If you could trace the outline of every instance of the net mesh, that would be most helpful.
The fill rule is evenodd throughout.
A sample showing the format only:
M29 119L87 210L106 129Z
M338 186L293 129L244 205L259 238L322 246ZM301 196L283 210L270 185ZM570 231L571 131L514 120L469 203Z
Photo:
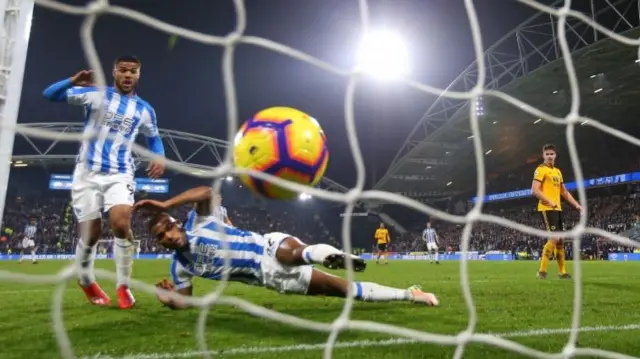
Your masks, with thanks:
M476 311L470 289L466 253L469 246L471 230L476 222L490 222L536 236L546 237L546 232L499 217L482 213L485 190L485 171L482 140L474 107L469 105L469 116L473 139L477 172L477 201L471 211L464 216L451 215L402 196L382 191L364 190L365 172L362 154L357 140L354 117L354 93L362 73L357 69L340 69L287 46L263 38L243 35L247 23L243 0L234 0L236 19L236 29L224 37L207 35L165 23L137 11L109 4L107 0L94 1L85 6L73 6L49 0L35 0L37 5L66 13L85 16L80 35L83 48L100 88L107 84L100 64L92 34L97 17L102 14L116 15L145 24L160 31L206 44L224 47L222 71L227 106L228 138L232 139L238 126L236 93L233 73L234 51L237 44L250 44L283 54L347 78L347 90L344 105L345 125L357 171L356 186L345 194L306 188L266 174L243 171L232 166L231 152L227 151L222 164L211 171L200 173L197 177L214 179L214 187L220 186L220 180L231 174L249 174L296 191L305 192L316 197L345 204L346 208L342 228L343 245L346 252L351 252L351 215L358 200L376 200L403 205L439 219L464 225L461 241L460 283L468 311L468 327L456 335L436 334L368 321L349 320L354 298L346 298L341 314L330 324L311 321L267 309L238 298L224 295L226 280L214 292L201 297L183 298L176 294L169 295L199 308L201 312L196 325L199 351L206 359L217 353L209 350L205 339L206 317L211 308L217 305L233 305L251 314L304 329L329 333L324 349L324 358L330 358L335 348L338 335L342 330L355 330L390 334L408 342L413 341L455 346L454 358L462 358L468 343L483 343L531 357L546 358L580 356L590 356L612 358L628 358L628 355L592 348L580 348L576 346L580 329L581 297L581 269L579 255L574 262L575 286L573 316L569 338L561 353L550 353L539 351L496 335L476 333ZM598 24L587 16L571 9L571 1L567 0L557 9L528 0L518 1L557 18L557 35L571 90L571 110L564 118L555 117L499 91L485 89L486 74L480 28L472 0L464 0L465 6L472 33L477 66L477 84L468 92L447 91L406 79L401 81L406 85L428 93L451 98L474 101L480 96L494 96L519 107L532 115L557 125L564 126L572 165L576 180L579 201L588 212L582 173L574 136L575 126L581 122L640 147L640 140L592 119L581 116L578 83L567 40L565 26L568 17L577 18L616 41L631 46L640 46L640 40L619 35ZM55 275L31 275L0 271L0 280L24 283L54 283L58 285L52 300L51 313L55 335L63 358L74 358L72 346L64 326L62 311L63 295L68 281L77 275L77 266L71 265ZM573 239L573 253L580 253L579 235L592 234L607 238L627 246L640 247L633 241L586 225L586 216L582 216L573 230L557 233L560 238ZM60 133L17 125L2 129L30 136L62 141L79 141L96 135L91 133L83 135ZM361 28L366 34L369 20L366 0L358 0ZM131 287L152 294L159 292L154 286L131 279ZM167 161L167 168L188 175L195 176L189 168L176 162ZM96 270L96 277L115 280L115 275L107 271ZM135 152L148 157L156 156L144 148L134 144ZM347 280L353 282L351 263L347 262ZM227 257L224 264L230 265Z

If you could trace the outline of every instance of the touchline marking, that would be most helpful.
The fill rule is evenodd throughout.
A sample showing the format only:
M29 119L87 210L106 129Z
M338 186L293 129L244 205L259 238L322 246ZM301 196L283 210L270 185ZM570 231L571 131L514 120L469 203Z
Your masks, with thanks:
M296 351L317 350L323 350L325 347L325 342L320 344L303 344L283 346L263 347L241 347L222 350L214 350L206 352L200 351L194 351L178 353L143 353L129 354L122 356L114 356L102 354L82 357L82 359L183 359L197 357L201 357L205 355L216 356L227 356L249 354L279 353ZM420 343L423 342L419 340L398 338L400 339L374 340L362 340L346 342L337 342L333 348L343 348L389 346ZM517 331L501 333L483 333L493 335L504 338L509 338L543 336L558 334L564 334L572 332L570 328L544 328L525 331ZM578 330L581 332L625 331L640 330L640 324L628 324L630 325L612 326L603 326L583 327Z

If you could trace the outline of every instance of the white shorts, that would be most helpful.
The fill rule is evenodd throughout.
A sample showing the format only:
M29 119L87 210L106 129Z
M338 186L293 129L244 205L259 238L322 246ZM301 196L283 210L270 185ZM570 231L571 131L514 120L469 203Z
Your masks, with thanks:
M261 265L261 269L263 276L263 285L267 288L275 290L281 293L287 293L306 294L310 284L313 270L313 266L309 265L295 266L289 266L279 263L276 257L277 250L284 239L292 237L299 241L300 240L288 234L277 232L264 235L265 239L265 248L262 256Z
M91 220L97 219L102 217L102 211L106 212L116 205L134 205L134 194L135 182L133 176L129 174L120 173L112 174L106 174L89 171L84 165L78 164L74 171L71 190L72 204L75 215L80 223Z
M29 238L25 237L22 242L22 248L25 249L33 247L35 247L35 243L34 240Z
M434 242L431 242L427 243L427 250L432 251L430 250L437 251L438 251L438 247L436 243Z

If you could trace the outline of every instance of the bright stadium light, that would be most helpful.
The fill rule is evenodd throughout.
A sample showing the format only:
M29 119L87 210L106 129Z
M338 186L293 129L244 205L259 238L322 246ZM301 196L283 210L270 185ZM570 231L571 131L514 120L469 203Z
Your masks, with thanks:
M227 176L226 179L227 182L229 182L233 181L233 177L231 176Z
M302 201L306 201L311 199L313 197L310 195L305 193L301 193L299 196L299 199Z
M408 48L404 39L396 32L385 30L369 32L362 40L356 54L358 67L363 71L375 77L383 79L389 79L401 77L407 75L410 69Z

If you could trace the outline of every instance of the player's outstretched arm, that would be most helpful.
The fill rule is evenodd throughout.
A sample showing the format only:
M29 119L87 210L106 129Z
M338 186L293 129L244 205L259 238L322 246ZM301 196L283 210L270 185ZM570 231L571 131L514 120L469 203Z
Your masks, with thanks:
M176 290L174 284L166 279L163 279L157 283L156 282L156 287L171 292L175 292L185 296L192 296L193 290L193 285L187 287ZM161 293L157 294L158 300L164 305L172 309L182 309L190 307L188 304L178 300L171 299L168 295Z
M79 105L85 105L89 102L86 93L95 91L93 80L92 72L87 70L82 70L70 78L57 82L51 85L43 91L43 97L54 102L66 102ZM73 89L75 87L81 87L83 88Z
M198 207L207 207L212 198L212 191L211 187L205 186L201 186L199 187L193 188L183 192L163 202L162 201L148 200L141 200L134 205L134 210L141 209L156 211L164 211L186 204L190 204L194 203L198 204ZM201 211L202 211L202 208L197 208Z

